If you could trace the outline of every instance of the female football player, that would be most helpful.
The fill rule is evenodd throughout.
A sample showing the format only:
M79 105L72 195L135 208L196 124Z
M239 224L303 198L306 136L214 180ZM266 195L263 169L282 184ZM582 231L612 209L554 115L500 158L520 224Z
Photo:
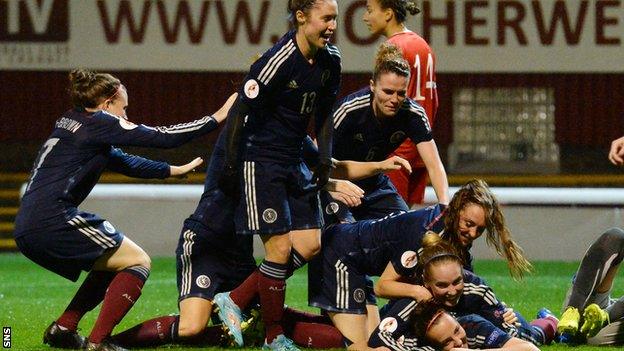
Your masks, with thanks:
M410 324L404 337L397 340L392 339L392 331L399 326L390 319L386 319L383 334L390 340L395 342L383 347L387 349L405 351L409 350L422 351L443 350L442 351L471 349L522 351L537 351L537 347L531 343L502 332L489 321L474 315L470 317L469 323L464 316L457 319L432 299L418 303L410 314ZM465 329L462 325L466 325Z
M232 290L257 269L253 253L253 237L235 234L233 218L236 204L233 199L224 195L218 186L217 180L224 166L226 130L220 135L212 154L206 175L204 192L195 211L184 223L176 252L179 311L179 316L162 316L146 321L131 329L114 336L113 341L125 347L149 347L173 343L190 344L197 346L222 345L224 339L229 340L220 327L208 327L216 294ZM287 308L283 323L285 335L297 345L316 348L337 348L343 346L342 335L323 317L306 314ZM336 161L331 177L350 178L359 178L403 166L410 166L405 160L397 157L373 163L362 163L347 161ZM362 196L362 190L347 181L331 179L325 188L354 201ZM245 311L254 306L257 299L256 293L246 296L233 294L233 298ZM304 161L315 162L318 157L316 148L311 139L306 137L304 145ZM234 344L250 346L250 339L243 340L243 335L233 332ZM244 317L237 317L244 322Z
M439 203L448 204L448 184L445 171L439 156L425 112L419 104L406 96L410 72L409 64L403 59L400 49L393 44L385 43L380 46L376 58L376 63L370 86L349 95L338 103L333 115L334 125L334 157L338 159L365 161L376 161L385 159L407 138L412 139L424 161L432 181ZM408 210L407 205L399 195L387 176L379 175L355 183L365 190L366 194L361 205L351 210L356 219L367 219L380 218L390 213L400 210Z
M43 145L36 160L23 196L15 225L15 240L21 252L37 264L74 282L83 270L90 272L64 313L44 333L44 342L56 347L96 350L116 350L115 346L107 342L107 337L139 297L150 270L150 259L144 251L109 222L97 215L81 211L77 208L95 185L102 172L107 169L138 178L165 178L187 173L203 161L199 158L183 166L171 166L164 162L157 162L124 153L118 146L137 146L167 148L175 147L216 128L236 98L231 97L222 108L213 115L191 122L165 127L150 127L131 123L127 118L128 96L125 88L118 79L110 75L80 69L70 72L70 95L74 107L59 118L49 138ZM86 313L101 303L102 308L87 342L76 332L79 321Z
M427 42L420 36L406 27L405 21L408 14L415 15L421 11L413 0L367 0L363 19L372 33L386 37L388 41L400 48L409 65L411 72L406 95L421 105L424 109L430 125L433 129L438 103L435 69L436 65L436 57ZM398 192L409 206L423 202L428 173L424 163L414 142L407 138L392 154L400 156L408 160L413 168L411 174L403 170L389 172L388 175Z
M252 65L241 90L240 97L230 113L231 118L226 151L225 170L220 182L221 189L238 200L235 216L236 230L241 235L261 235L266 254L256 273L250 276L250 285L259 293L263 320L265 324L267 347L273 349L289 343L283 335L281 323L285 293L285 283L291 251L297 262L305 262L319 250L322 220L319 208L318 190L327 183L331 166L331 122L329 116L339 88L341 67L339 50L329 42L335 30L338 11L336 0L290 0L287 6L295 29L287 33ZM315 128L319 149L319 161L313 175L301 159L302 142L306 136L308 123L315 116Z
M422 250L418 255L419 269L423 274L415 277L414 283L427 289L431 295L443 308L452 313L469 333L478 333L468 338L471 348L486 348L493 347L490 343L495 340L497 346L504 345L514 338L513 343L520 344L520 338L536 345L549 344L555 336L557 321L552 315L527 323L521 315L510 310L498 301L492 290L481 278L462 268L462 261L451 244L443 239L435 233L431 232L424 236L422 243ZM419 302L410 297L391 301L385 310L384 318L375 332L371 334L368 344L372 347L385 346L395 350L400 349L395 347L399 338L413 338L413 314L410 313ZM493 327L485 334L473 326L488 321ZM414 328L418 331L425 332L422 328ZM387 328L390 324L394 328Z
M459 252L465 267L472 272L472 259L469 251L473 242L487 229L488 243L494 246L497 252L507 259L513 276L519 276L531 267L522 254L522 250L512 239L496 199L485 182L481 180L474 180L466 184L455 193L448 207L437 205L420 210L394 214L378 220L368 220L331 226L324 231L322 253L315 259L309 269L309 274L317 279L309 279L309 295L310 305L318 307L328 312L337 328L353 343L365 341L370 333L367 329L368 315L377 307L367 305L366 275L380 276L373 290L377 296L389 298L409 297L419 301L431 298L431 293L422 286L406 283L405 279L414 276L418 262L416 254L420 248L423 235L429 230L442 233L443 237Z

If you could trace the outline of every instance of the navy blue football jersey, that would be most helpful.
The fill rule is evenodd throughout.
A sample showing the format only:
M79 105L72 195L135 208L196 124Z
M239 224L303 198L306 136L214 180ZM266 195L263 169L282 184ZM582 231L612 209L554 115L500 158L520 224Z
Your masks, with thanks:
M367 87L349 95L336 104L333 114L334 131L333 142L333 157L342 160L369 161L384 161L408 137L415 144L433 139L431 129L424 108L410 98L405 99L395 117L378 118L374 115L372 105L373 95L369 87Z
M440 219L444 208L440 205L435 205L423 209L393 214L377 220L365 220L352 223L337 224L324 232L336 236L331 240L332 244L341 245L352 261L365 273L372 276L380 276L390 261L397 273L405 277L411 277L416 273L417 261L417 253L421 246L422 239L427 230L436 230L442 224Z
M163 148L175 147L216 128L218 124L211 115L192 122L165 127L151 127L143 125L136 125L104 111L92 113L77 109L65 112L56 122L54 130L42 147L36 160L27 185L16 220L15 235L17 237L29 231L48 227L70 219L76 213L78 205L85 199L97 182L102 172L107 169L133 177L148 178L167 178L170 174L169 164L163 162L158 162L126 154L115 146L137 146Z
M434 348L428 345L427 341L418 339L413 329L413 323L411 319L413 311L417 304L416 300L406 298L393 301L390 308L385 309L381 317L381 321L379 325L371 335L368 341L368 346L372 348L382 347L386 347L394 351L421 350L434 350ZM510 340L512 336L499 328L488 320L477 314L470 314L456 317L458 322L465 330L469 348L473 349L492 348L500 348Z
M331 44L318 51L312 64L305 58L297 46L294 31L290 31L252 65L239 94L250 109L243 134L243 138L246 149L244 159L254 161L265 160L284 163L298 162L301 156L301 148L311 117L315 116L317 131L330 116L332 108L339 90L341 66L339 50Z

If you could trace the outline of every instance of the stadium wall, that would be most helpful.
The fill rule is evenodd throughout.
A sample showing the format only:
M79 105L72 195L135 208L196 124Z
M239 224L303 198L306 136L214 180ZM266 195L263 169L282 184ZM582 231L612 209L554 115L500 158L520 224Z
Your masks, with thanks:
M608 148L610 141L624 134L622 119L624 115L624 73L594 73L590 74L570 73L549 74L533 73L445 73L438 76L438 87L440 102L437 123L434 129L436 140L444 156L447 147L452 142L453 92L462 87L544 87L553 88L555 92L555 114L556 140L562 151L561 170L565 173L580 173L590 171L586 166L590 166L593 171L612 171L605 157L593 158L594 154L603 155ZM30 168L38 147L45 139L52 128L55 120L70 106L67 91L67 72L11 71L0 71L0 79L2 83L0 103L0 143L5 151L0 156L3 170L26 171ZM244 77L244 73L230 72L155 72L149 71L133 72L114 72L128 87L130 98L129 114L134 122L155 125L171 124L204 115L217 109L229 93L234 91ZM343 95L367 84L369 77L368 73L353 73L344 75L341 93ZM180 160L190 158L192 149L180 153Z

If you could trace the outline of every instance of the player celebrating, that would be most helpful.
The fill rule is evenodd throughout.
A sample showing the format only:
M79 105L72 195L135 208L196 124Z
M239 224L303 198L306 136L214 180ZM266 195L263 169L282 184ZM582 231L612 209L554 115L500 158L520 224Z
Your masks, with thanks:
M236 232L243 235L259 234L264 244L266 255L257 272L250 276L248 285L259 293L263 320L266 327L266 346L275 349L292 345L284 336L281 325L288 263L292 254L300 264L311 258L319 249L320 228L322 224L317 190L327 183L331 166L331 122L329 116L339 88L341 64L338 49L329 42L336 28L337 6L336 0L289 0L288 7L294 29L285 35L253 64L242 88L240 99L232 110L227 142L225 170L221 183L222 190L239 200L235 216ZM315 116L315 129L319 146L319 162L313 175L301 160L301 148L311 116ZM216 296L215 300L224 314L229 310Z
M377 53L374 73L369 86L346 97L338 105L333 114L334 126L334 158L364 161L377 161L387 158L407 137L416 144L430 175L440 204L448 204L448 185L445 171L439 157L437 148L432 136L427 117L422 107L412 99L406 97L410 68L397 47L392 44L383 43ZM362 205L352 209L354 219L365 219L380 218L390 213L400 210L409 210L386 175L379 175L356 183L366 191Z
M429 233L424 236L422 243L422 250L418 255L419 269L423 275L415 277L416 288L425 287L434 299L455 316L468 332L480 332L472 325L489 322L492 326L488 334L480 334L480 337L470 337L471 348L493 347L488 342L495 340L498 345L504 345L514 336L537 345L549 344L555 336L557 319L552 316L546 316L529 323L519 314L509 310L497 300L491 288L478 276L462 268L462 261L451 244L434 233ZM371 347L387 346L394 350L401 350L396 346L401 338L411 338L412 327L411 312L419 302L411 298L402 298L391 302L385 309L384 318L377 330L371 336L368 343ZM392 329L386 326L393 325Z
M195 211L184 223L176 251L177 279L180 312L179 316L163 316L151 319L112 338L116 343L125 347L149 347L173 343L191 344L197 346L222 345L225 336L221 327L207 327L213 310L213 301L215 294L231 290L243 282L256 268L253 252L253 237L235 234L233 219L236 203L221 192L216 181L223 168L225 153L225 132L221 133L212 154L206 175L204 192ZM338 348L343 346L341 334L322 317L303 314L292 309L285 309L284 333L298 345L316 348ZM403 165L409 166L405 160L386 159L378 163L361 163L349 161L336 161L332 176L356 178L382 172ZM363 191L349 182L331 179L325 187L350 198L360 198ZM307 137L304 144L304 161L316 161L319 155L311 139ZM255 306L256 298L255 294L246 302L236 301L245 308ZM235 335L235 342L240 346L244 340L237 340Z
M309 280L309 303L327 311L338 329L353 343L365 342L369 334L367 330L367 316L375 306L367 306L366 275L380 276L374 288L376 295L389 298L409 297L419 301L428 299L432 294L421 286L405 283L405 279L414 275L416 271L416 253L420 247L423 234L430 229L440 233L458 251L466 269L472 271L472 260L470 251L473 241L477 239L487 230L487 240L501 256L506 258L513 276L521 277L523 272L530 269L530 265L522 255L522 250L512 239L496 199L485 182L481 180L474 180L467 183L455 193L448 207L439 205L416 211L394 214L378 220L365 220L354 223L339 224L328 227L323 234L323 245L321 253L310 267L309 274L314 277L323 277Z
M389 42L400 48L410 67L411 71L407 92L407 96L419 103L424 109L428 118L430 127L434 126L438 102L435 72L436 61L434 53L426 41L421 37L407 28L405 22L408 13L415 15L421 11L413 0L367 0L367 6L363 19L372 33L385 36ZM407 159L414 170L410 174L404 170L389 172L388 175L398 192L409 205L419 204L423 202L425 188L427 184L427 177L432 175L427 172L426 163L416 146L414 140L406 139L392 154Z
M621 263L624 258L624 230L612 227L595 240L585 254L576 273L571 287L564 303L564 312L558 327L559 332L574 337L578 334L587 339L587 344L598 345L624 344L624 332L622 328L624 324L624 296L616 300L610 297L614 279Z
M175 147L216 128L233 102L233 97L215 114L192 122L166 127L151 127L133 124L127 120L128 95L125 88L118 79L109 74L96 73L81 69L70 72L70 93L74 108L64 113L56 122L53 132L40 151L28 182L15 223L15 241L24 255L45 268L73 281L77 280L82 270L90 272L64 313L46 329L43 342L55 347L95 350L119 350L106 340L113 329L141 295L141 290L150 272L150 259L144 251L106 220L94 214L83 212L77 208L93 188L105 168L133 177L148 178L166 178L187 173L203 161L198 158L183 166L174 166L126 154L115 146ZM76 331L80 318L102 302L102 308L87 342Z

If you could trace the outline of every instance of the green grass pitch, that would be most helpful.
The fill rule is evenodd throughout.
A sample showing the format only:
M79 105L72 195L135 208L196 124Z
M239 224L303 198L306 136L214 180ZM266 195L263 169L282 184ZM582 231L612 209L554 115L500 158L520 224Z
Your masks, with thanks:
M12 327L12 350L51 350L47 345L42 345L42 334L47 325L62 312L78 287L78 283L72 283L41 268L18 254L0 254L0 327ZM499 261L477 261L476 271L489 282L498 297L530 320L540 307L547 307L557 314L560 310L562 301L569 285L571 276L579 263L545 262L535 262L535 272L520 282L515 282L510 278L504 263ZM141 298L117 328L116 332L124 330L146 319L165 314L177 313L177 292L175 278L175 262L173 258L154 258L151 275L145 287ZM294 307L307 309L306 286L307 275L303 269L288 281L287 304ZM92 326L98 309L87 315L80 325L82 334L88 334ZM616 280L613 296L624 296L624 274L620 273ZM621 350L621 347L599 347L579 346L573 348L580 350ZM565 345L555 345L541 348L545 350L566 350L572 348ZM165 347L179 350L198 350L196 349L171 346Z

